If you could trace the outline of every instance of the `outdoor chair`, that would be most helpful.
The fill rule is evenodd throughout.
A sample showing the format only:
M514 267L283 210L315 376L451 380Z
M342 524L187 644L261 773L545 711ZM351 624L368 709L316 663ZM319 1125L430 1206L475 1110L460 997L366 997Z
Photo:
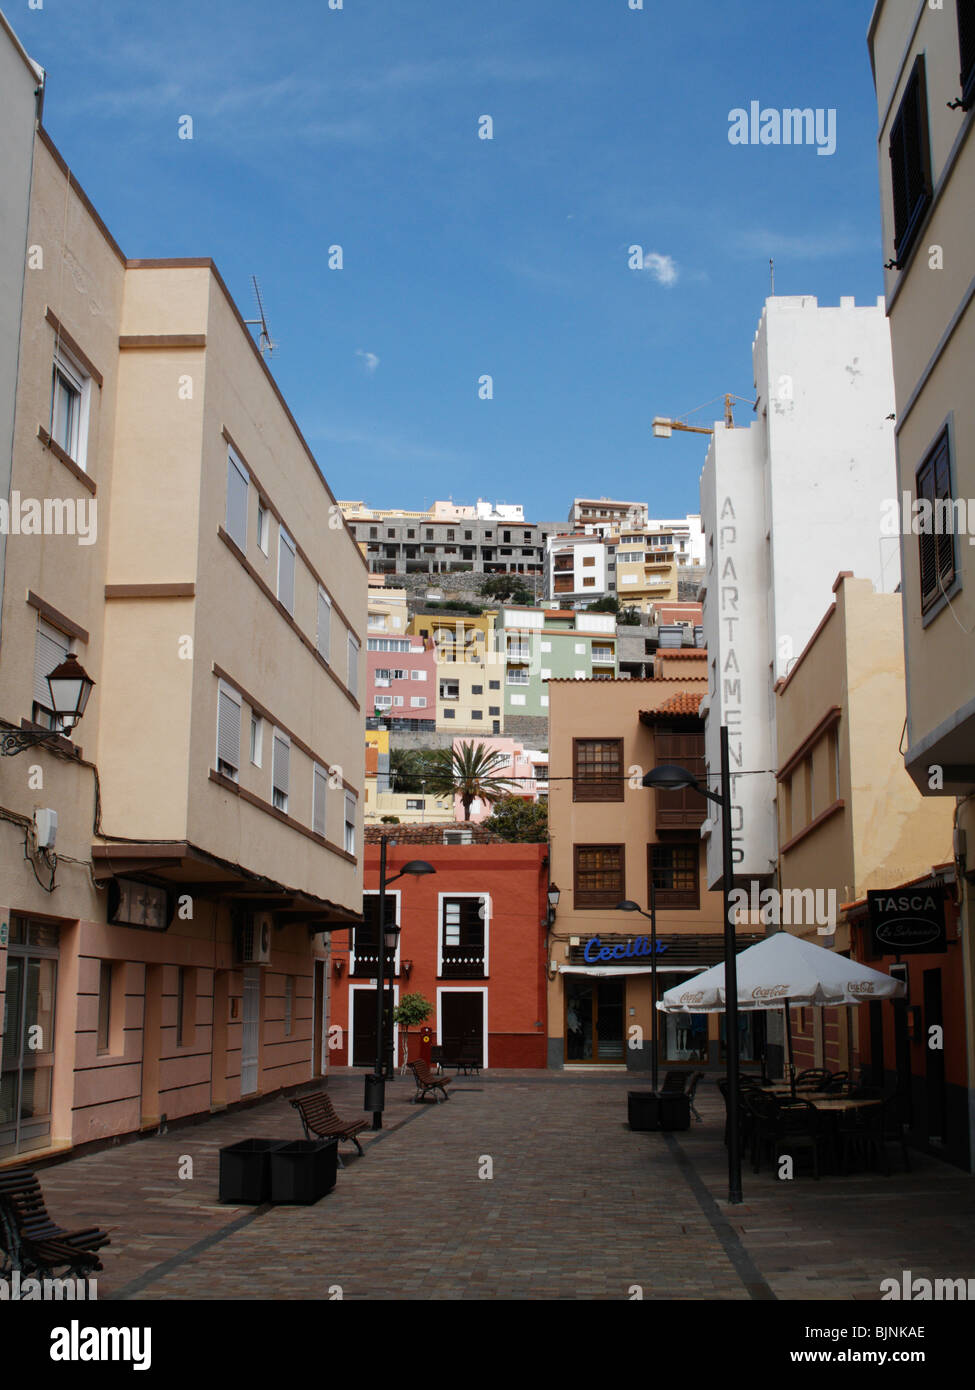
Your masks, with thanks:
M887 1145L894 1142L900 1146L905 1173L911 1171L905 1131L899 1117L899 1106L896 1094L889 1094L878 1105L855 1110L841 1117L838 1132L841 1171L847 1172L850 1157L881 1167L886 1177L891 1174Z
M698 1085L705 1075L704 1071L696 1071L691 1077L686 1093L690 1109L694 1117L699 1123L704 1121L695 1106L694 1102Z
M341 1118L336 1114L330 1098L324 1091L292 1099L289 1103L299 1112L306 1139L310 1139L313 1135L319 1138L331 1138L350 1140L354 1143L359 1155L363 1157L363 1150L357 1137L358 1133L367 1128L369 1123L366 1119L350 1122ZM337 1153L338 1165L344 1167L341 1155Z
M430 1051L430 1063L436 1070L438 1074L442 1074L444 1059L444 1048L440 1045L432 1045Z
M811 1090L824 1090L828 1088L832 1075L826 1068L810 1068L799 1073L796 1078L796 1089Z
M69 1231L55 1224L48 1214L39 1180L30 1169L16 1169L0 1175L0 1250L4 1256L0 1269L5 1274L15 1269L24 1273L44 1275L62 1267L70 1277L83 1277L101 1270L103 1266L95 1251L110 1243L109 1234L96 1228Z
M838 1094L843 1091L849 1089L850 1081L849 1072L844 1070L830 1074L826 1087L828 1093L834 1092Z
M421 1059L408 1064L413 1073L416 1084L416 1092L413 1098L413 1103L417 1103L425 1098L428 1092L433 1091L435 1100L439 1103L441 1099L445 1101L449 1099L446 1088L450 1084L451 1078L439 1076L432 1072L428 1064Z
M481 1058L481 1046L476 1042L466 1042L462 1046L455 1064L458 1075L462 1070L465 1075L480 1074Z
M811 1154L814 1177L818 1180L820 1169L820 1154L828 1141L820 1123L820 1117L811 1103L800 1099L783 1103L770 1096L755 1093L747 1095L746 1100L755 1121L752 1149L753 1172L759 1172L762 1153L767 1148L776 1167L783 1153L792 1156L807 1149Z
M672 1070L666 1073L661 1091L661 1094L669 1095L684 1094L687 1081L687 1072Z

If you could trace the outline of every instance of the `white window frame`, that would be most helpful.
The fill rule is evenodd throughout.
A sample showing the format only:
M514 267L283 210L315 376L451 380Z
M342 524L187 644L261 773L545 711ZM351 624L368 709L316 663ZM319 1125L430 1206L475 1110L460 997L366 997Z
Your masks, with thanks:
M356 851L356 825L358 810L358 799L355 794L345 790L343 825L344 823L343 846L346 852L355 855ZM352 806L351 834L351 846L349 832L350 828L349 813L350 802Z
M327 838L328 817L327 813L328 799L328 769L314 761L312 772L312 808L311 827L314 833ZM321 830L316 824L316 811L320 804L321 810ZM319 802L319 788L321 788L321 801Z
M218 682L215 760L215 769L222 775L235 782L239 782L240 768L241 719L243 703L241 695L231 686L221 679ZM227 761L220 757L222 696L227 698L237 709L237 761L232 773L225 771L220 764Z
M250 742L249 752L251 765L262 768L263 746L264 718L251 709Z
M78 466L87 472L87 456L91 391L91 378L65 349L62 343L57 343L53 357L50 432L51 438ZM59 373L64 377L70 390L77 395L77 419L67 442L58 439L55 432Z
M410 708L423 709L427 708L427 700L425 696L420 697L411 697L410 702Z
M490 958L489 954L490 938L490 930L493 908L490 892L452 891L438 892L437 922L438 926L437 951L437 976L442 976L444 936L444 902L448 899L475 898L483 900L485 905L484 920L484 975L486 979L489 975Z
M35 632L32 697L31 702L31 723L57 730L63 727L49 707L51 697L46 678L66 657L69 651L77 650L77 643L70 637L38 615ZM43 676L39 676L39 640L40 636L58 650L48 658L54 662ZM47 660L42 664L47 665Z
M296 580L296 543L283 526L279 526L279 544L277 582L277 597L290 615L294 617ZM282 595L282 584L283 562L286 555L290 557L290 604L287 600L288 594Z
M401 890L387 889L386 895L388 899L393 899L395 903L395 922L396 926L401 926ZM355 954L355 933L353 929L350 936L349 955L349 972L351 988L351 979L354 975L356 959ZM396 974L400 974L401 931L397 936L394 961ZM363 896L379 898L379 890L363 890Z
M411 681L426 681L428 678L428 672L425 670L411 670L409 677Z
M290 802L290 769L291 741L290 737L278 728L273 727L271 747L272 751L271 766L272 792L272 806L287 815ZM287 750L287 786L282 788L275 783L275 747L279 741ZM283 796L284 806L278 806L274 799L276 794Z
M227 494L226 501L225 527L227 534L241 552L246 553L247 545L247 520L249 508L250 476L245 466L236 455L233 449L228 446ZM242 531L236 535L232 525L231 504L231 485L235 474L244 484L244 502Z
M332 603L328 594L319 585L318 594L316 641L318 653L327 663L330 659L331 624L332 612ZM323 624L323 613L325 620Z

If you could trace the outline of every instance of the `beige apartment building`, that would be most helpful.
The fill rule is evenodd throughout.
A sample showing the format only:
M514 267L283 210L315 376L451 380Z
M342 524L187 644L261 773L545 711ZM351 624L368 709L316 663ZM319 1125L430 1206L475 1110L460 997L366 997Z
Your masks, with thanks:
M652 791L641 786L642 774L660 763L676 763L704 776L704 738L699 706L707 690L706 652L699 663L685 663L684 674L658 679L550 680L549 809L550 879L561 892L547 938L548 990L548 1065L554 1068L593 1065L644 1070L650 1065L652 986L650 921L634 912L617 909L627 899L649 913L652 883L656 907L657 995L723 959L723 898L707 888L705 849L700 835L708 803L691 789L676 792ZM658 1015L660 1066L718 1065L723 1059L723 1015ZM740 1054L747 1063L760 1057L764 1014L744 1015ZM738 928L739 950L759 940L760 929Z
M496 610L486 610L479 615L416 612L409 623L408 634L431 640L435 648L436 732L441 733L502 733L504 728L504 656L495 639Z
M902 617L900 595L875 592L872 582L842 572L833 586L835 598L786 677L776 683L778 887L782 895L782 926L817 945L862 959L842 909L873 890L892 889L921 875L950 854L952 823L951 804L924 798L906 772L897 751L904 723ZM860 1063L856 1009L793 1010L793 1041L797 1066L856 1070Z
M968 1076L975 1075L975 968L973 964L975 851L975 552L975 398L972 388L972 363L975 358L975 135L975 13L967 0L947 0L941 8L877 0L867 33L878 103L878 146L887 310L891 329L896 402L897 476L891 510L895 527L899 513L903 582L907 725L904 742L906 767L922 794L956 801L956 833L952 850L959 882L968 1031ZM969 1091L970 1129L975 1136L975 1097Z
M360 917L366 568L314 459L212 261L132 261L120 250L43 128L35 134L22 323L3 322L21 340L10 499L32 499L62 520L55 533L10 528L0 616L0 716L6 741L54 726L47 676L72 650L96 684L77 729L0 759L0 1015L4 1020L0 1090L0 1163L134 1133L307 1081L327 1065L327 932Z

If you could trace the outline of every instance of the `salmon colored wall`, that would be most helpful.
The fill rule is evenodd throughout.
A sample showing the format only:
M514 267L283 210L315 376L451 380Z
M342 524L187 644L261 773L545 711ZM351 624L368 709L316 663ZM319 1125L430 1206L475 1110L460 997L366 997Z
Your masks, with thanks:
M435 867L436 875L399 879L390 891L400 891L400 959L414 962L409 979L401 972L395 979L399 995L421 993L436 1007L437 988L488 988L487 1056L490 1068L546 1066L544 928L540 925L547 914L547 844L476 844L467 846L412 843L388 848L387 881L409 860L423 859ZM438 895L454 893L489 893L491 900L488 946L488 976L482 979L460 980L437 978ZM331 1065L349 1065L349 932L336 932L332 940L332 960L345 962L341 976L332 975L330 1023L342 1028L342 1046L329 1052ZM380 845L366 846L365 892L378 891ZM411 1056L418 1056L418 1030L411 1031ZM354 978L352 983L366 983L364 978ZM429 1022L436 1028L435 1011Z

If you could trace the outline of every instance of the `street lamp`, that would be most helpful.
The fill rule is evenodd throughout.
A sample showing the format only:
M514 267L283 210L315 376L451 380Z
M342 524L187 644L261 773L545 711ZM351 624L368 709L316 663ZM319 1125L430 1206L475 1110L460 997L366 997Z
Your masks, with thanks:
M651 877L649 889L650 903L650 913L645 912L633 900L624 900L617 904L617 911L638 912L651 922L651 988L652 992L651 1009L651 1088L655 1097L658 1089L658 1025L656 1004L657 994L657 951L655 885Z
M647 772L642 779L643 786L668 790L693 789L721 807L724 917L725 1010L729 1185L729 1203L736 1204L742 1202L739 1118L739 1058L737 973L735 927L731 904L733 862L731 830L731 782L727 726L721 725L720 733L721 792L717 793L700 783L690 771L678 765L664 764Z
M547 899L549 908L548 923L550 927L554 924L556 914L556 910L560 899L560 890L554 882L549 885L547 893Z
M50 729L11 731L3 734L0 749L1 755L15 755L41 743L65 736L82 718L94 683L80 664L75 653L69 651L64 660L46 677L51 697L51 710L55 719L55 727Z
M388 836L382 836L380 848L380 868L378 952L376 1030L376 1057L374 1073L366 1076L364 1109L372 1112L372 1130L381 1130L385 1095L384 1018L385 964L388 951L394 951L401 927L386 922L386 890L389 884L406 875L416 877L437 873L427 861L415 860L407 862L397 874L387 880L386 873ZM390 988L393 973L390 969Z

